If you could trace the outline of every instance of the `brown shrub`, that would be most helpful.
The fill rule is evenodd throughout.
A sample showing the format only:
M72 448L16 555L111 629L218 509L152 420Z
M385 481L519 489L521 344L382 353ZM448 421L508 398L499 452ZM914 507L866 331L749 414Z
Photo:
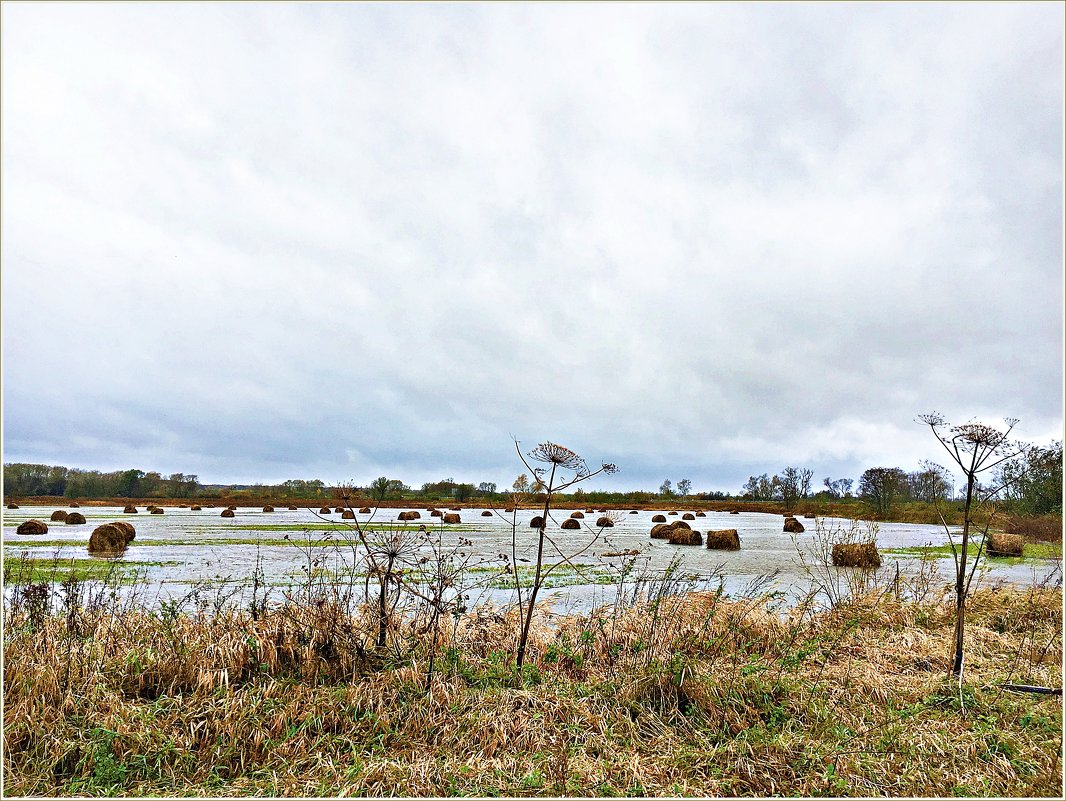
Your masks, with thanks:
M666 523L666 517L661 514L657 514L652 517L651 522L656 523Z
M1063 534L1063 522L1061 517L1050 515L1028 518L1012 517L1008 519L1005 525L1005 533L1020 536L1030 541L1057 542L1062 542Z
M702 536L699 531L692 530L687 528L676 527L672 528L667 538L670 544L679 545L693 545L698 546L703 544Z
M834 566L868 568L877 568L881 566L881 559L875 543L871 542L846 544L840 543L833 545L832 552L832 562Z
M80 512L69 512L64 522L69 525L86 524L86 518Z
M570 516L571 518L576 519L583 519L585 515L580 511L574 511Z
M1023 550L1024 538L1019 535L994 532L989 532L986 538L985 545L987 551L990 556L1023 556Z
M609 528L614 526L614 521L608 516L605 515L598 518L596 522L596 526L602 528Z
M540 529L544 524L544 520L542 516L536 516L531 519L530 524L530 528L535 528Z
M453 513L445 513L442 517L442 522L446 524L456 524L461 523L461 518L459 514Z
M735 529L726 529L722 530L710 530L706 532L706 549L732 550L739 550L741 546L738 531Z
M31 519L20 524L15 532L20 535L41 535L47 533L49 527L44 522L35 519Z
M123 530L114 524L108 523L97 527L91 534L88 544L88 553L96 555L104 555L121 554L126 550L128 543L127 535Z
M581 525L577 519L571 518L567 518L561 523L561 528L569 530L580 529Z
M234 510L227 508L222 511L220 516L226 518L231 518L235 517Z
M68 512L64 510L57 510L52 513L50 517L50 521L57 522L64 522L68 516Z
M794 517L789 516L784 519L783 531L789 533L801 533L805 531L804 526Z
M682 519L685 520L695 520L695 515L691 513L686 513L682 515Z
M135 505L131 504L127 504L123 509L123 513L128 514L137 514L138 511Z

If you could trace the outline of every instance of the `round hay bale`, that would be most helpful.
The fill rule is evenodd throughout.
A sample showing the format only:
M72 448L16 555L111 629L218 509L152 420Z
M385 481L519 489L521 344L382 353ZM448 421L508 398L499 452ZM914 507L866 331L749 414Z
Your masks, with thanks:
M702 511L698 511L695 513L695 517L706 517L706 513L701 510Z
M164 509L163 509L159 507L156 507L152 508L150 513L153 514L164 514Z
M680 545L693 545L697 546L702 545L703 541L700 532L686 528L676 527L671 530L667 537L669 544Z
M190 507L190 511L200 511L202 510L201 506L197 505L194 505Z
M403 521L408 521L420 519L421 516L419 512L415 511L406 511L400 513L396 519Z
M629 514L638 514L638 511L636 510L633 510L629 511Z
M459 514L453 513L445 513L442 517L442 522L446 524L456 524L461 523L461 518Z
M16 533L20 535L42 535L48 532L48 528L47 524L40 520L32 519L23 522L16 528Z
M236 505L229 505L227 508L232 511L236 511L237 508Z
M604 515L597 519L596 526L602 528L607 528L614 527L614 521L608 516Z
M580 511L574 511L570 516L570 518L577 519L583 519L586 515Z
M126 536L127 543L131 542L136 537L135 528L132 524L125 521L114 521L110 524L120 529Z
M14 503L9 503L6 508L11 510L18 509L20 509L18 505Z
M608 510L606 508L602 508L598 510L598 513L605 514L603 513L607 513Z
M362 507L358 510L360 514L370 514L372 510L368 507L364 506L365 507Z
M138 512L136 505L128 504L124 507L123 512L125 514L137 514Z
M321 507L318 514L327 515L332 513L332 509L329 507Z
M72 502L68 505L72 508L80 508L80 504L76 502Z
M673 529L673 527L665 523L660 523L653 526L650 533L650 537L653 539L668 539L669 534Z
M677 511L670 511L668 514L668 515L675 516L679 514Z
M739 510L730 510L728 514L737 515L740 513Z
M843 567L857 567L867 569L873 569L881 567L881 558L874 542L865 542L867 543L835 544L832 548L832 562L834 566Z
M581 525L577 519L571 517L566 519L562 523L560 528L568 530L580 529Z
M805 514L804 513L803 518L808 519L815 519L815 515L813 514Z
M504 510L506 514L507 513L512 513L515 511L514 507L509 507Z
M88 553L95 555L115 555L123 553L127 549L128 541L126 533L116 525L109 523L97 527L91 534L88 544Z
M341 513L346 510L345 509L345 508L341 506L338 506L334 509L335 513Z
M355 520L355 512L349 509L342 510L341 519L348 520Z
M86 518L80 512L69 512L64 522L69 525L77 525L86 523Z
M544 520L542 516L536 516L531 519L530 524L530 528L534 528L538 529L544 527Z
M431 517L442 517L443 513L439 510L435 509L431 510L430 509L430 513Z
M661 514L657 514L652 517L651 522L656 523L666 523L666 517Z
M990 556L1014 556L1019 557L1023 555L1024 540L1022 536L996 532L989 532L985 542L985 548Z
M685 513L682 517L683 520L695 520L695 515L691 513Z
M789 516L784 520L783 531L789 533L803 533L805 530L804 526L794 517Z
M266 513L270 513L275 511L275 507L268 505L267 505L262 508L262 511Z
M234 510L227 508L222 511L220 516L224 518L233 518L235 515Z
M687 529L691 530L692 527L686 522L682 520L677 520L670 524L672 528L680 528Z
M585 514L595 514L596 510L592 508L588 508L585 510Z
M450 511L456 512L460 512L461 511L461 507L450 507Z
M494 514L490 511L486 510L481 513L481 516L486 517L490 517Z
M289 505L288 508L288 510L292 511L294 510L298 510L298 507L294 505Z
M57 510L52 513L50 517L50 521L55 522L63 522L68 518L68 513L64 510Z
M739 550L741 546L738 531L735 529L726 529L724 530L710 530L706 532L706 536L705 545L707 549L728 550Z

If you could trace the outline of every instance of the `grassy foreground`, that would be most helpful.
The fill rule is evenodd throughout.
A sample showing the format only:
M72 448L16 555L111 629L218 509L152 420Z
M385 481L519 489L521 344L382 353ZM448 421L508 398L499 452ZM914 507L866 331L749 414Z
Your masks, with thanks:
M551 618L546 609L534 632L530 663L517 672L512 657L517 626L514 613L481 608L435 625L416 615L391 629L388 649L372 648L375 621L320 595L257 614L205 607L188 614L46 598L31 586L17 590L4 612L4 795L425 796L745 796L749 795L962 796L1056 796L1062 791L1062 698L1014 694L999 687L1004 681L1061 687L1062 589L984 589L973 598L967 633L967 670L962 686L945 678L953 616L947 601L908 603L884 592L824 612L803 604L788 613L771 608L770 599L729 600L714 593L664 594L582 618Z

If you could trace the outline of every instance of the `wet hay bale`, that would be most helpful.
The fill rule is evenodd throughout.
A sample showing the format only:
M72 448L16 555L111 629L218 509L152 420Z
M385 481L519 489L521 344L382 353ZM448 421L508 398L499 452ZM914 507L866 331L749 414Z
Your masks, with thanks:
M808 519L815 519L815 515L813 514L805 514L804 513L803 518Z
M987 551L990 556L1014 556L1019 557L1023 555L1024 538L1020 535L1009 534L996 532L989 532L986 539L985 544Z
M139 512L134 504L128 504L124 507L123 512L125 514L136 514Z
M701 510L695 513L695 517L706 517L706 513Z
M355 514L352 510L348 509L343 509L341 515L341 519L348 520L355 520Z
M69 525L77 525L86 523L86 518L80 512L69 512L64 522Z
M731 510L730 509L729 514L736 515L740 514L739 510Z
M262 511L266 513L270 513L275 511L275 507L268 505L262 508Z
M682 520L677 520L670 524L674 529L680 528L687 529L691 529L691 526L686 522Z
M76 502L73 502L68 505L72 508L80 508L80 504Z
M679 545L693 545L698 546L703 544L702 536L699 531L692 530L687 528L677 527L671 530L667 538L670 544Z
M108 523L97 527L92 533L87 546L90 555L119 555L125 551L129 542L126 532L114 524Z
M789 533L803 533L805 529L802 523L794 517L789 516L785 518L783 526L783 531Z
M536 516L531 519L530 524L529 523L530 528L534 528L538 529L544 527L544 520L542 516Z
M638 511L634 510L632 510L628 512L630 513L628 514L638 514Z
M430 512L430 516L433 517L442 517L443 513L439 510L435 509L431 510L429 510Z
M420 512L416 511L407 511L405 512L401 512L397 519L400 520L407 521L416 520L421 518Z
M136 535L134 526L126 521L114 521L108 525L112 525L120 529L126 536L128 543L134 540Z
M598 513L602 514L607 513L608 510L606 508L602 508L598 510Z
M229 505L227 508L232 511L236 511L237 508L236 505Z
M461 507L452 507L451 506L450 511L456 512L460 512L461 511Z
M668 514L668 515L675 516L679 514L677 511L670 511Z
M320 515L327 515L333 513L331 507L322 507L318 510Z
M581 525L577 519L571 517L564 520L561 525L561 529L572 530L580 529Z
M695 520L695 515L691 513L685 513L682 517L683 520Z
M64 510L57 510L52 513L50 517L50 521L55 522L65 522L68 516L68 512Z
M585 510L585 514L595 514L596 510L592 508L588 508Z
M481 516L486 517L490 517L494 514L490 511L486 510L481 513Z
M710 530L706 532L706 537L705 544L707 549L728 550L739 550L741 546L738 531L735 529L726 529L724 530Z
M155 507L151 509L150 513L153 514L164 514L164 509L163 509L159 507Z
M656 523L666 523L666 517L661 514L657 514L652 517L651 522Z
M233 518L235 515L234 510L227 508L222 511L220 516L224 518Z
M370 514L372 510L368 507L364 507L359 508L359 513L362 514Z
M570 516L571 518L576 519L583 519L586 515L580 511L574 511Z
M459 514L453 513L445 513L442 517L442 522L446 524L457 524L461 523L461 518Z
M16 529L16 533L20 535L42 535L48 532L48 525L41 520L31 519L20 524Z
M294 505L290 505L287 507L289 511L298 510L298 507Z
M20 509L18 505L14 503L9 503L6 508L11 510L18 509Z
M341 506L338 506L334 509L335 513L341 513L346 510L345 509L345 508Z
M671 525L664 523L660 523L653 526L650 533L650 537L653 539L668 539L669 533L674 530Z
M504 512L509 514L514 512L515 511L514 507L509 507L504 510Z
M608 516L605 515L598 518L596 522L596 526L602 528L607 528L614 527L614 521Z
M190 507L190 511L200 511L202 510L201 506L197 505L194 505Z
M881 558L875 544L871 542L864 543L842 544L834 544L832 550L832 562L834 566L842 567L877 568L881 567Z

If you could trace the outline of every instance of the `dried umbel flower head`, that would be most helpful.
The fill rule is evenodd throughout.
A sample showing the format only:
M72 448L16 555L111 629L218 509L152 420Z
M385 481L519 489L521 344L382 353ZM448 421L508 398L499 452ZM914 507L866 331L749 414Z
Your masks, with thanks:
M583 458L569 448L550 442L541 443L529 453L530 458L536 461L555 465L572 470L580 474L588 473L588 469Z

